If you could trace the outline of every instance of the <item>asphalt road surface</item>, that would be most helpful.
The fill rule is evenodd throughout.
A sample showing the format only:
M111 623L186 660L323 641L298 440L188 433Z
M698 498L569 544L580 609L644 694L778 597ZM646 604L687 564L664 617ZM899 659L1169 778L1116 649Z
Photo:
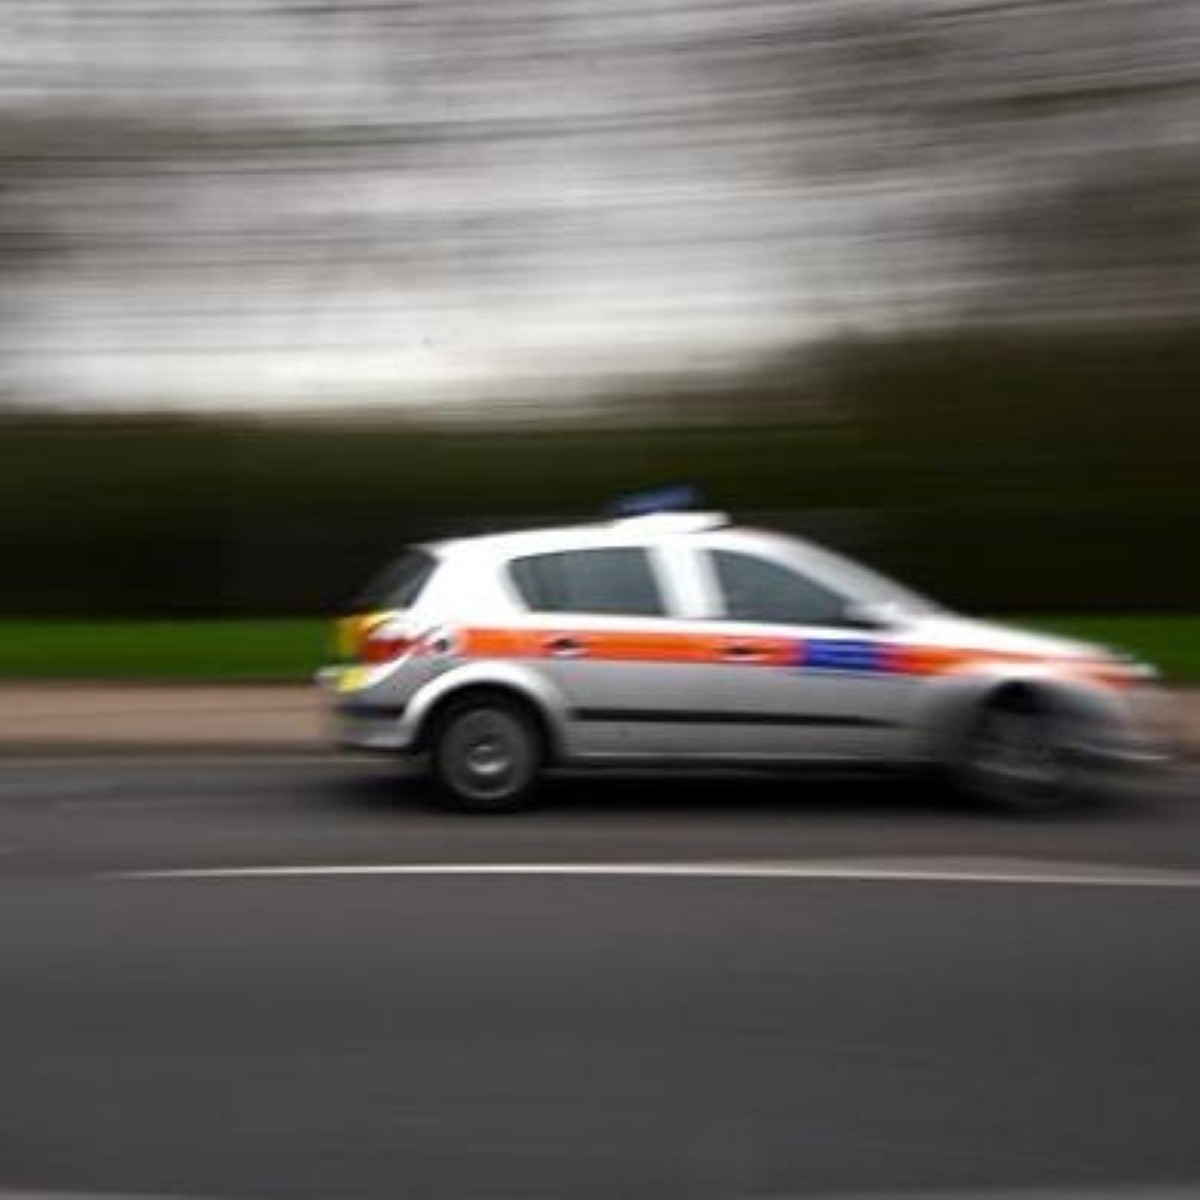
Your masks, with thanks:
M229 1197L614 1197L969 1196L1200 1196L1200 784L1185 772L1129 802L1051 819L1018 820L979 815L919 789L838 781L618 780L557 785L543 810L505 819L443 815L387 764L318 759L5 762L0 771L0 1195L73 1193Z

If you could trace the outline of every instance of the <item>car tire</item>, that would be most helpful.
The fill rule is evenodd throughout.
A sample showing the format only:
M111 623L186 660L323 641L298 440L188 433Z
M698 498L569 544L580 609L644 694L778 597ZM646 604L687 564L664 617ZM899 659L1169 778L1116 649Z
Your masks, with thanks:
M1073 750L1075 722L1046 698L1027 688L1006 690L987 700L970 719L955 768L956 782L969 799L995 810L1019 814L1035 814L1060 810L1083 799Z
M464 811L496 813L511 812L530 805L537 792L545 756L544 740L536 720L525 705L501 695L482 693L452 701L436 721L430 744L432 777L440 799L448 806Z

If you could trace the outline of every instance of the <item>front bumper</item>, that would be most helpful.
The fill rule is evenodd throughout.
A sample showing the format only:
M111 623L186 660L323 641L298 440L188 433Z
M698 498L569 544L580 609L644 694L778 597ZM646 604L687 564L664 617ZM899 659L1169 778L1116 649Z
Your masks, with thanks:
M1156 683L1149 682L1130 690L1125 699L1128 720L1122 735L1113 749L1117 762L1126 762L1133 766L1166 764L1181 757L1184 740L1182 736L1181 714L1178 708L1178 697Z
M1134 689L1125 696L1121 717L1110 726L1093 729L1071 748L1079 780L1089 794L1125 799L1154 793L1158 786L1172 777L1174 768L1181 758L1181 744L1172 697L1160 687L1149 684Z

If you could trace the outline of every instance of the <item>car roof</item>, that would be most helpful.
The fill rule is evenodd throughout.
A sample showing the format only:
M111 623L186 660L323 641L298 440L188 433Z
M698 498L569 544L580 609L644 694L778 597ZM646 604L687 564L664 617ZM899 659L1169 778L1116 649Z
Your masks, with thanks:
M427 543L425 548L439 555L451 555L463 551L483 551L506 557L518 555L603 545L640 544L649 539L654 540L730 528L728 517L723 513L690 511L654 513L604 521L484 534Z

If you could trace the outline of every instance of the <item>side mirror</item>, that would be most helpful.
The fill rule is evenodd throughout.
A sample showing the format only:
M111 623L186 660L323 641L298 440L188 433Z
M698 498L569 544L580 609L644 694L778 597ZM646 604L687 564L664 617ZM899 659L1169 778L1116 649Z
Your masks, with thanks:
M899 606L891 602L866 602L852 601L845 606L843 621L849 626L862 629L883 631L894 628L901 623L903 614Z

